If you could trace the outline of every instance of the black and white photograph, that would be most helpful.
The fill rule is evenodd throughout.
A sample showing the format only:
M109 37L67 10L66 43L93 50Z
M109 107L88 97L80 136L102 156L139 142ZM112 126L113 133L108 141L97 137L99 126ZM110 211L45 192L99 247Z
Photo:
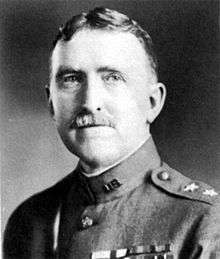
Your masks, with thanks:
M213 259L220 259L220 100L219 81L220 67L219 0L96 0L92 1L68 0L0 0L0 50L1 116L0 120L1 144L1 254L3 259Z

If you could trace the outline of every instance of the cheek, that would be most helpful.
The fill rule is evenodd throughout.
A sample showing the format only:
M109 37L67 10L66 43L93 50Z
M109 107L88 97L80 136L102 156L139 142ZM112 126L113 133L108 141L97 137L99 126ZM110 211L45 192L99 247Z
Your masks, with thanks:
M135 98L135 94L131 91L126 89L119 94L118 94L114 97L114 101L112 105L111 106L111 112L118 122L127 121L131 120L129 121L140 120L142 116L143 118L143 114L142 114L145 108L143 104L139 105L138 100L139 99Z
M138 108L138 109L142 117L146 120L147 116L147 113L150 108L150 102L148 97L144 98L146 99L140 98L140 99L138 103L137 102Z
M67 120L71 119L76 110L77 104L75 98L74 98L69 95L60 94L58 95L52 99L54 107L55 119L59 120L57 121Z
M130 87L129 87L131 94L132 97L135 101L139 109L142 113L147 111L150 107L150 103L149 94L150 88L149 81L149 77L146 73L146 71L140 71L140 73L136 73L138 74L132 78L130 82Z

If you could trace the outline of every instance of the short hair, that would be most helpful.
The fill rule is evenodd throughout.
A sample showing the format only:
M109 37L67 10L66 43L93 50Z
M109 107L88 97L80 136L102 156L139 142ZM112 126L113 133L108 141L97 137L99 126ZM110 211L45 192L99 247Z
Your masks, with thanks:
M53 43L52 52L55 47L58 41L69 41L75 33L83 29L95 29L111 31L129 32L135 36L143 46L146 53L149 59L151 66L157 77L157 70L158 64L156 55L153 48L153 43L151 38L149 34L135 21L131 19L127 16L117 11L102 7L96 7L95 9L91 10L87 13L84 12L78 15L74 16L69 20L67 21L65 25L61 26L57 35Z

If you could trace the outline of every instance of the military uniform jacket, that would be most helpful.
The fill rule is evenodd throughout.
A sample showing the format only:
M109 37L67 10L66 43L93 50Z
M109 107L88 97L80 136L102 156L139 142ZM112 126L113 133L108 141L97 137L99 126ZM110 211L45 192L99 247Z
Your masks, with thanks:
M220 221L219 196L215 190L202 182L194 181L177 172L161 161L151 138L135 153L120 164L98 176L88 178L82 174L80 166L72 173L52 187L30 198L18 207L9 219L4 238L4 258L38 258L85 259L89 258L96 259L121 258L138 259L161 259L165 258L192 259L198 258L203 259L220 258Z

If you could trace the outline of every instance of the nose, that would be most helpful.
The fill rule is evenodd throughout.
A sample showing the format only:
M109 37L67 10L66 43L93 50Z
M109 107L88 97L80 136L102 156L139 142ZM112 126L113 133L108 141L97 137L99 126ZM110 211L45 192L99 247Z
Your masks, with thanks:
M99 76L92 75L87 77L86 84L85 86L81 98L82 96L82 104L83 108L85 108L93 112L97 111L101 111L103 108L103 101L104 95L102 87L101 80L97 77Z

